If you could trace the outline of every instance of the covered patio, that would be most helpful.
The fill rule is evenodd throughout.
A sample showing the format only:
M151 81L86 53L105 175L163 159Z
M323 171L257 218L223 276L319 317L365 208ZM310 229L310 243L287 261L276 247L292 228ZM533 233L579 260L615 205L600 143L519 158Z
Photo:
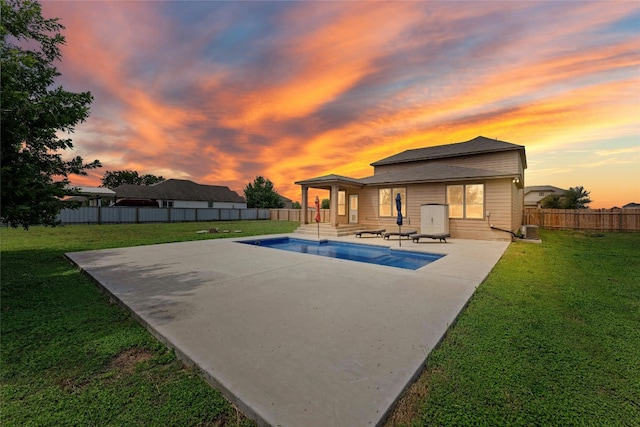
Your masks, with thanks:
M327 190L330 192L330 217L329 224L334 227L338 227L339 223L351 223L355 218L355 223L358 223L357 213L358 205L358 200L356 196L355 201L355 206L347 206L346 193L357 196L364 185L360 180L338 175L332 174L295 182L295 184L301 186L301 203L302 207L301 224L308 224L309 199L308 194L310 188L316 189ZM356 217L352 218L348 213L354 210L355 207ZM344 199L340 200L340 192L344 192ZM349 203L353 203L352 199Z

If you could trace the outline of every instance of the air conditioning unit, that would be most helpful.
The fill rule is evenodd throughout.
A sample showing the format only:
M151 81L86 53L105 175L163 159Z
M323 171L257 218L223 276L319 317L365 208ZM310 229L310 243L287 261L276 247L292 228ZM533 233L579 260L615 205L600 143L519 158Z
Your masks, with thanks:
M524 239L539 239L539 227L535 225L522 225L521 230Z

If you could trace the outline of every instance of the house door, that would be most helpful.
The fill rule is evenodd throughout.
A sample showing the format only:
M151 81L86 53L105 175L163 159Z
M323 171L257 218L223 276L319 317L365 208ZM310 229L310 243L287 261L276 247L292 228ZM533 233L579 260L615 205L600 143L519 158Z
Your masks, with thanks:
M358 195L356 194L354 195L350 195L349 198L349 223L356 224L358 223Z

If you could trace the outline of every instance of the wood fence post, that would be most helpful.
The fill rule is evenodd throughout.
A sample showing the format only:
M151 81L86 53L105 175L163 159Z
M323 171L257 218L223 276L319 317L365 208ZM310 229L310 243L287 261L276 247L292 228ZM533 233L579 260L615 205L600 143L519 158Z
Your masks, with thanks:
M622 209L620 209L620 223L618 225L618 230L622 231Z

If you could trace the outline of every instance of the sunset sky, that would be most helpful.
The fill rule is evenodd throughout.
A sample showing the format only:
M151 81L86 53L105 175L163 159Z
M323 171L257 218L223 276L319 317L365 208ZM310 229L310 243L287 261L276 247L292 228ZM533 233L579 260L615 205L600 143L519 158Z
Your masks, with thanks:
M98 185L105 171L130 169L171 178L189 179L202 184L225 185L243 195L244 186L260 174L271 180L282 195L300 201L300 189L294 181L332 173L358 178L373 175L372 162L407 149L465 141L480 135L526 146L527 159L525 185L582 186L591 193L592 208L608 208L640 201L640 3L636 1L606 2L543 1L403 2L314 2L43 1L43 16L58 17L66 29L58 82L67 90L93 92L90 118L75 129L73 153L89 161L99 159L104 166L87 177L71 177L73 185Z

